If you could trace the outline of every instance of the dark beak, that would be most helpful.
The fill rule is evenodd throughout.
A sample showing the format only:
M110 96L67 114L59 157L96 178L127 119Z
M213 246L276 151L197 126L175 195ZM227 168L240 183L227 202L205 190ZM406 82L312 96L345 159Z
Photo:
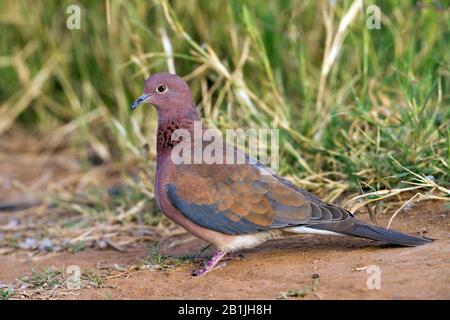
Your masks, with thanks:
M131 110L132 110L136 109L139 105L145 102L146 102L146 101L150 96L150 94L144 94L139 97L139 98L135 100L131 106Z

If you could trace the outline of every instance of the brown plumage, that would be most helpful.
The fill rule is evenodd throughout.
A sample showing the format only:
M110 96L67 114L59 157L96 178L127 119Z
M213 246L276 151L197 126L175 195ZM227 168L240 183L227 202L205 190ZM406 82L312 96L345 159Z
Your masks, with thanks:
M412 246L430 243L429 239L412 236L359 222L347 210L323 202L317 197L299 188L287 180L271 172L260 163L230 164L224 160L220 163L210 164L203 162L199 164L185 163L176 164L171 157L178 144L188 142L181 139L175 139L174 134L179 129L184 130L193 137L195 124L200 118L194 106L189 88L181 78L172 74L162 73L151 76L145 83L144 94L133 103L132 110L145 101L154 105L158 112L157 153L157 165L155 177L155 194L159 207L170 218L198 237L216 246L219 250L206 267L195 273L199 275L205 274L228 252L258 245L267 240L297 233L322 233L357 236L404 246ZM248 156L230 146L223 143L223 157L230 152L236 157L240 156L249 160ZM208 145L201 141L188 148L193 158L196 145L202 150Z

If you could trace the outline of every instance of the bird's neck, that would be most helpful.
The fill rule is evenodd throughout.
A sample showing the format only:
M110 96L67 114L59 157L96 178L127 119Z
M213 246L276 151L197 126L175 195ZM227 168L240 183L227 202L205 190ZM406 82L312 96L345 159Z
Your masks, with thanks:
M175 130L180 129L180 125L178 121L166 121L158 123L157 136L157 151L158 157L166 154L171 152L172 148L179 142L172 139L172 135Z
M160 114L158 117L157 142L157 153L158 159L165 156L170 154L174 146L181 142L175 139L172 139L172 135L175 131L179 129L183 129L193 133L194 129L194 125L196 121L201 121L200 117L197 111L194 107L193 109L186 113L178 114L168 117Z

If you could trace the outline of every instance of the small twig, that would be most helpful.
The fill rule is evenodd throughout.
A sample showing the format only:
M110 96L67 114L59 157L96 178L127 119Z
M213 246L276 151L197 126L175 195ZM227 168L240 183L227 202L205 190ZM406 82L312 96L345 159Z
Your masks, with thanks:
M407 201L397 210L394 213L391 217L388 223L387 229L389 229L391 224L393 220L399 212L416 198L418 197L422 197L424 196L420 193L417 193Z
M376 225L378 225L376 217L376 215L373 211L369 204L366 204L367 208L371 222L375 224ZM360 194L363 194L363 191L361 185L358 180L358 185L360 192ZM375 212L377 207L379 202L376 202Z
M19 211L27 209L32 207L39 206L42 202L42 201L35 199L30 199L21 201L13 202L8 202L0 203L0 212L5 211Z

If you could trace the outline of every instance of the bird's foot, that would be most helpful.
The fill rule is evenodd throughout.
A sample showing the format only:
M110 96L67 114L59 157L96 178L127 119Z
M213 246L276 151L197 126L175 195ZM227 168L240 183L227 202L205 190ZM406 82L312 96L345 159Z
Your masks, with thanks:
M237 254L232 252L228 252L221 260L222 261L228 261L239 260L244 257L243 256L242 254ZM209 256L195 256L195 259L205 260L209 258Z
M234 253L232 252L228 253L222 258L222 261L226 261L239 260L244 257L242 256L244 255Z
M194 276L202 276L204 275L213 269L217 264L227 253L224 251L219 250L217 251L216 251L212 258L209 261L205 263L204 267L194 271L192 274Z

